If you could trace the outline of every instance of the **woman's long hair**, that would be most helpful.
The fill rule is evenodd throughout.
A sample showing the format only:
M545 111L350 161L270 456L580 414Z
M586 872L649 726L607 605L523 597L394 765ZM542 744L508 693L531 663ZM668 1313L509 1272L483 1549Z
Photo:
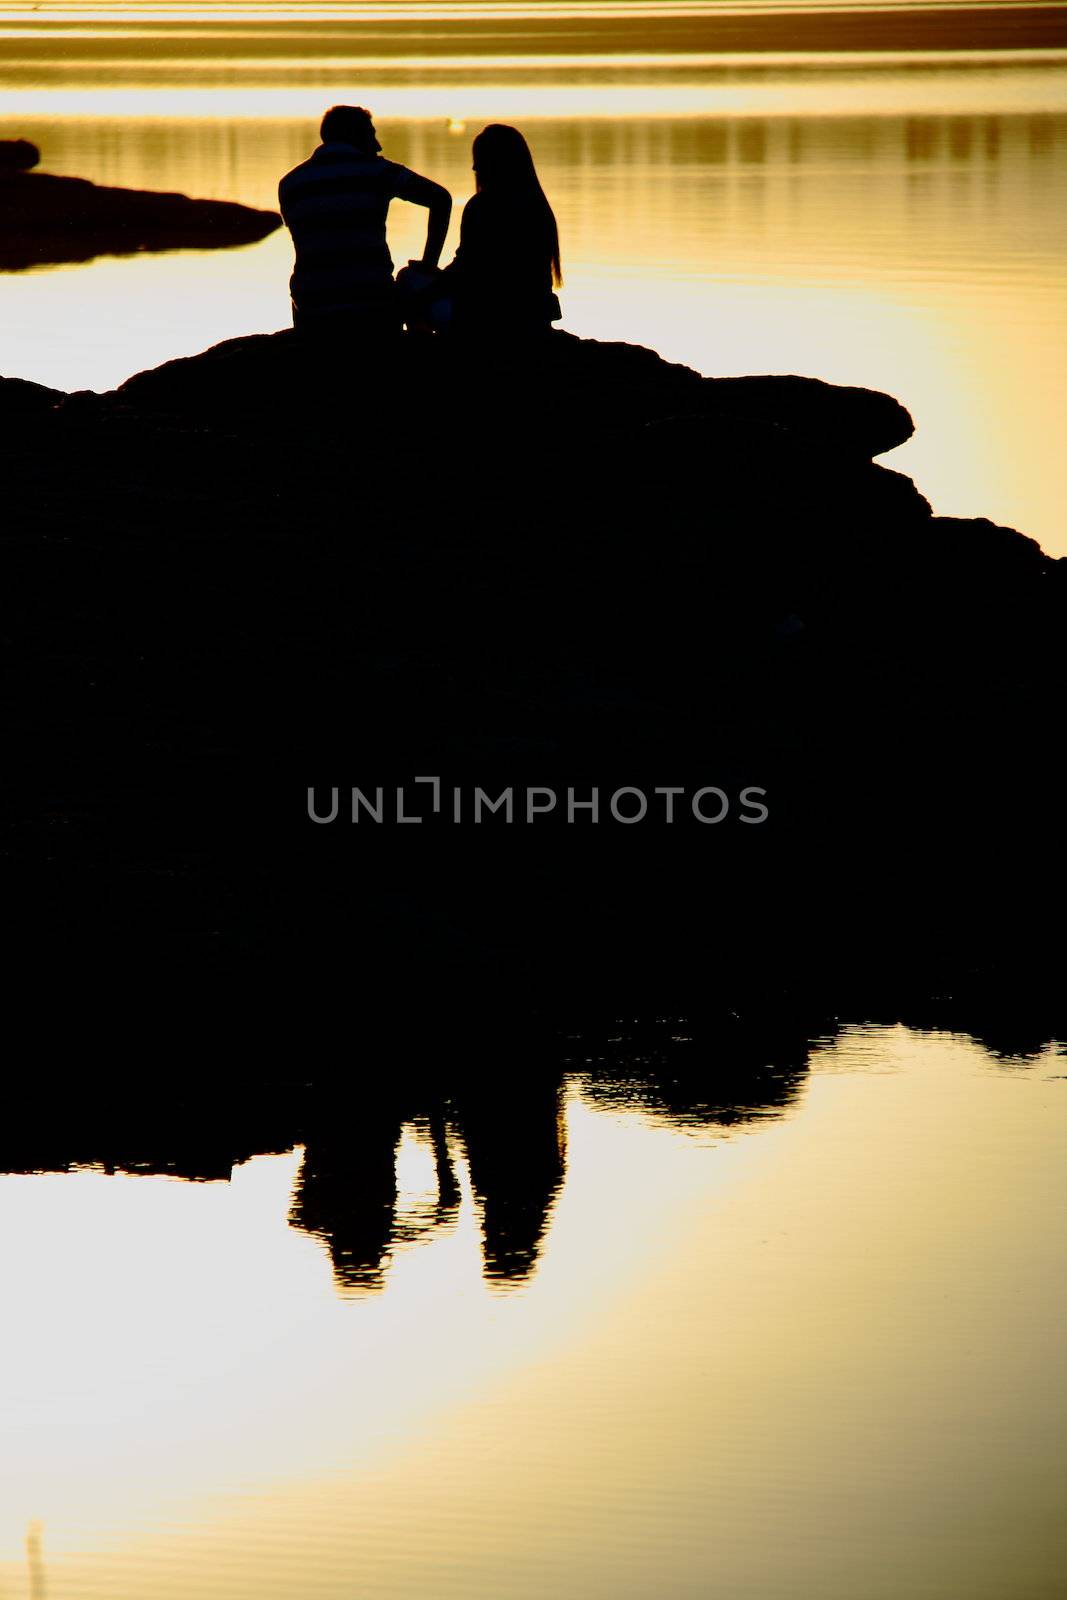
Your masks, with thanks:
M477 190L482 193L499 196L516 204L526 212L542 234L551 265L553 285L562 286L558 230L555 216L539 181L529 146L519 130L509 125L490 124L473 141L472 154Z

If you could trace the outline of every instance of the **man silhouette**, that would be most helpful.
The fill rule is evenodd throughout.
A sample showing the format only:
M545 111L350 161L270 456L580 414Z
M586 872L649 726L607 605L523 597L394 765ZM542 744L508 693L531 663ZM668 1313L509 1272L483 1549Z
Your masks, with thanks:
M322 118L319 146L308 159L286 175L279 185L280 212L294 239L295 267L290 281L294 326L306 332L334 335L345 330L367 336L398 334L401 321L386 234L386 219L391 198L401 198L429 209L426 244L421 266L436 269L447 232L452 205L450 193L438 184L382 157L371 114L359 106L334 106Z

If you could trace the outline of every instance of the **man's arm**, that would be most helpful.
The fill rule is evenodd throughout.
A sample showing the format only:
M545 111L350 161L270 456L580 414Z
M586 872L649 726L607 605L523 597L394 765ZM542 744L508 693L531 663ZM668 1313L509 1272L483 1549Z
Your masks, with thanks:
M428 268L437 268L448 230L453 200L448 190L433 181L407 170L401 185L396 189L397 197L428 208L429 212L426 243L421 263Z

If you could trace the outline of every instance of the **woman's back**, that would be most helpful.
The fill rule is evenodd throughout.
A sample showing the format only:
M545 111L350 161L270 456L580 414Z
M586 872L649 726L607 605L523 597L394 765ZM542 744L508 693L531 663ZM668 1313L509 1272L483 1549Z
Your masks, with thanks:
M459 248L452 264L445 270L446 290L453 306L453 326L459 331L502 331L545 329L560 315L552 284L560 282L558 236L554 215L540 185L526 141L517 130L493 124L474 140L474 168L479 188L464 208Z

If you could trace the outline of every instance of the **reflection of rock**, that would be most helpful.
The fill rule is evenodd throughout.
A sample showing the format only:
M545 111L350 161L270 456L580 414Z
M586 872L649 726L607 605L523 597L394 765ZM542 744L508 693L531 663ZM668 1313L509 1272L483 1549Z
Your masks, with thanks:
M280 226L280 216L230 202L191 199L179 194L148 192L101 186L82 179L51 174L14 171L0 164L0 270L13 271L44 264L87 261L97 256L180 249L208 249L246 244L259 240Z
M776 1116L790 1106L807 1075L809 1033L795 1024L770 1024L766 1018L727 1016L710 1025L679 1019L640 1024L622 1021L576 1040L567 1054L582 1063L583 1094L593 1102L616 1110L639 1111L680 1128L733 1127Z
M340 1290L380 1291L391 1254L451 1224L459 1211L460 1189L449 1151L449 1134L466 1157L474 1199L481 1215L484 1276L504 1287L527 1281L538 1263L552 1207L564 1181L566 1154L562 1108L564 1068L530 1058L520 1045L488 1066L410 1073L392 1066L362 1083L321 1077L315 1082L264 1081L223 1091L199 1078L156 1110L129 1086L66 1096L60 1105L28 1088L10 1106L0 1150L0 1171L65 1171L77 1166L199 1180L228 1180L234 1166L258 1153L279 1152L304 1141L305 1151L288 1221L327 1246ZM735 1059L726 1073L700 1052L689 1076L685 1112L679 1110L676 1075L648 1064L644 1042L634 1037L617 1045L613 1067L585 1091L620 1111L669 1104L680 1122L747 1120L757 1108L778 1109L788 1101L797 1072L775 1080L774 1069L746 1071ZM399 1214L396 1157L403 1126L414 1123L429 1138L437 1173L437 1198L417 1214Z
M415 1067L370 1050L363 1074L350 1068L291 1080L264 1072L247 1081L187 1070L164 1091L132 1079L57 1093L52 1084L17 1085L8 1095L0 1145L0 1172L68 1171L76 1165L197 1180L227 1179L239 1161L306 1145L289 1215L291 1225L323 1241L341 1291L379 1291L393 1250L427 1237L456 1219L461 1192L448 1147L466 1156L474 1198L481 1215L484 1276L499 1287L521 1286L536 1270L568 1161L561 1110L565 1086L576 1083L585 1101L616 1113L636 1113L689 1132L752 1126L790 1111L807 1077L809 1040L825 1043L845 1020L794 1014L783 1003L776 1020L764 1001L745 1012L603 1024L590 1016L565 1036L532 1030L504 1020L479 1045L457 1035L436 1065ZM402 1128L413 1125L430 1138L437 1171L437 1198L416 1215L399 1213L396 1156ZM989 1027L988 997L982 992L887 1015L884 1021L963 1031ZM1039 1032L1001 1017L1002 1035L987 1047L1031 1056L1044 1042Z
M285 1152L294 1144L294 1103L290 1094L277 1086L262 1086L254 1098L238 1085L204 1081L196 1072L185 1071L178 1082L154 1087L150 1095L140 1081L110 1082L89 1091L66 1083L48 1087L18 1086L10 1095L0 1143L0 1170L12 1172L61 1171L83 1166L144 1175L163 1175L193 1181L228 1181L235 1166L260 1154Z
M0 173L12 171L25 171L34 167L39 163L40 155L38 148L29 141L24 139L0 140Z

